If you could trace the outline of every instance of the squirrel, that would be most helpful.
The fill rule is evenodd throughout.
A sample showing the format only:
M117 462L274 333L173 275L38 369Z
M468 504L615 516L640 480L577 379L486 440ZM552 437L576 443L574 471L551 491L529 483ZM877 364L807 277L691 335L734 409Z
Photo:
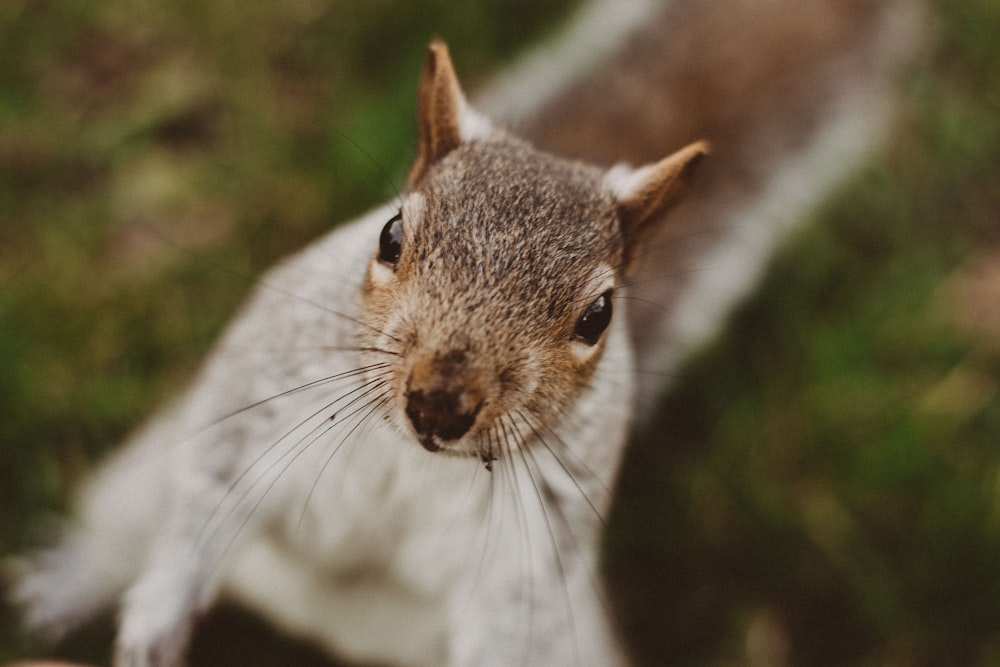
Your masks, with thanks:
M874 147L891 116L891 74L908 50L897 47L908 23L895 5L838 0L791 3L769 0L749 6L706 3L593 2L567 34L576 41L596 27L589 62L573 63L548 87L536 80L552 76L556 45L527 59L470 105L443 41L430 44L418 90L418 151L402 196L337 229L274 268L222 337L190 390L146 425L96 474L81 496L78 521L57 546L20 562L13 596L30 627L56 636L108 605L121 605L115 665L161 667L180 664L197 618L223 593L348 660L398 665L615 665L629 662L598 572L601 532L631 427L645 416L665 378L692 348L716 331L726 311L751 286L781 237ZM519 84L539 94L526 106L509 90Z

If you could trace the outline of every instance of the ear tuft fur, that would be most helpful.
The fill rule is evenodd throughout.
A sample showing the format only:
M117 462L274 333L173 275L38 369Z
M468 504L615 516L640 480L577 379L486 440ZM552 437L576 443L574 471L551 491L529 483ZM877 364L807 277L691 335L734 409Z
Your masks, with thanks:
M648 230L650 224L676 204L683 196L697 165L712 149L707 141L698 141L683 148L658 162L635 169L622 165L615 166L605 175L605 183L611 190L617 202L623 233L626 243L627 261L631 261L635 248Z
M429 45L418 91L418 124L419 140L417 157L408 177L408 182L411 187L421 179L429 166L438 161L465 141L484 137L492 131L489 122L469 107L460 86L446 45L443 41L435 40Z

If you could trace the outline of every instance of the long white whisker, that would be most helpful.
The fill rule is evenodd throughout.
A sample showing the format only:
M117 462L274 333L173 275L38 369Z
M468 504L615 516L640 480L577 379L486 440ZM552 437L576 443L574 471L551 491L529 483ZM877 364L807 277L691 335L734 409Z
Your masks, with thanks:
M388 371L382 371L373 378L324 405L303 419L283 434L256 456L231 483L223 497L207 518L197 541L200 544L226 502L237 487L260 462L278 446L299 429L322 413L329 410L342 400L379 382ZM255 477L244 492L230 507L229 511L218 519L220 524L224 522L260 481L266 475L287 456L292 452L299 448L301 444L323 426L321 422L305 434L300 439L290 446L288 450ZM349 406L371 391L370 390L353 399L345 407Z
M561 524L566 527L567 533L573 541L577 553L587 570L588 576L600 602L606 613L610 616L612 612L611 606L605 595L605 591L598 573L586 559L589 545L581 540L579 536L572 530L574 523L565 513L561 505L557 501L548 506L554 511ZM593 506L571 473L564 468L565 473L570 476L576 487L588 502L601 523L602 527L606 527L602 516ZM544 496L557 498L548 481L543 478L541 482L545 490ZM545 449L558 461L554 451L544 440L540 440ZM528 450L528 454L534 463L536 469L542 471L533 452Z
M542 477L542 472L531 450L527 448L522 448L518 451L521 456L541 513L547 527L554 561L561 584L567 619L571 633L574 638L573 645L576 664L582 664L575 618L572 608L566 571L555 530L549 511L549 506L545 500L545 495L556 498ZM557 515L572 537L572 533L569 523L555 501ZM543 494L539 486L540 482L548 490L548 494ZM533 466L538 473L537 477L532 471Z
M212 566L211 571L218 568L231 548L245 528L252 516L258 509L277 482L297 459L313 444L339 425L370 404L366 404L341 418L331 421L318 433L303 444L305 438L301 439L295 446L284 453L280 459L267 468L269 472L282 459L289 456L296 447L298 450L271 479L249 509ZM264 478L259 476L234 506L233 512L237 511L251 489ZM315 433L321 426L317 426L309 433ZM376 387L368 391L373 391Z
M300 528L310 501L323 474L333 459L343 446L362 424L366 423L369 418L389 402L393 396L390 388L375 398L346 416L345 420L367 408L369 409L344 435L326 458L317 473L306 496L296 527L296 532ZM379 385L384 387L385 383Z
M727 223L723 223L704 226L686 233L665 238L659 242L654 244L649 244L644 248L642 252L636 254L632 257L633 261L649 255L654 254L658 251L675 244L684 242L700 236L726 232L731 232L735 229L734 225Z
M336 374L308 382L246 405L223 415L197 429L193 434L199 433L225 421L271 402L331 383L351 378L388 367L388 363L380 362Z
M626 288L638 285L684 276L690 275L703 272L715 270L713 267L694 267L696 268L680 269L668 273L650 277L639 280L627 281L618 287Z
M509 415L504 415L499 422L504 436L502 458L506 464L514 497L518 523L523 540L525 561L527 566L527 590L524 596L528 603L528 610L526 622L527 632L523 659L518 662L526 664L526 658L531 654L531 647L534 641L535 611L534 602L535 592L534 569L534 555L531 543L531 524L524 501L520 492L521 483L517 468L517 460L514 455L522 443L518 435L516 427ZM522 566L522 580L524 570Z
M606 527L606 518L580 483L576 472L570 468L567 463L530 421L520 413L518 413L519 418L523 419L536 438L549 453L571 481L597 517L602 526ZM597 482L605 493L610 497L611 492L596 473L577 455L572 450L558 435L552 428L546 428L547 432L554 436L559 443L561 450L573 458L576 464L582 467L587 476Z
M231 266L189 248L169 237L161 230L152 226L144 228L146 232L156 237L175 248L187 253L198 261L209 265L219 272L235 276L241 280L267 290L290 298L365 328L382 335L386 335L397 342L401 342L358 318L329 307L283 286L240 271Z

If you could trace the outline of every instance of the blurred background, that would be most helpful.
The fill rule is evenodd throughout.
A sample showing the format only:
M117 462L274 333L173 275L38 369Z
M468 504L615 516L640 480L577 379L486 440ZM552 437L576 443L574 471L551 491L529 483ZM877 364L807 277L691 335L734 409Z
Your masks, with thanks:
M642 665L1000 665L1000 4L993 0L926 2L931 36L925 54L899 77L904 109L886 148L833 196L779 255L757 295L737 310L723 337L689 361L652 423L631 448L608 536L606 569L630 646ZM526 46L557 29L577 2L321 0L217 2L126 0L4 1L0 12L0 558L26 549L43 535L46 518L67 509L70 489L157 404L181 387L263 268L393 193L413 155L415 83L428 39L446 37L467 89L474 90ZM224 609L210 616L195 641L192 664L324 664L321 656L238 611ZM0 610L0 662L44 652L105 664L112 634L110 616L91 623L53 652L20 635L13 614Z

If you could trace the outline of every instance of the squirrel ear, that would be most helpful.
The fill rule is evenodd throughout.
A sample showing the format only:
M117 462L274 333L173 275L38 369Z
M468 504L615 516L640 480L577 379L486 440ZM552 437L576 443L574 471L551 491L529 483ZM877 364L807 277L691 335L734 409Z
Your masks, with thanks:
M442 158L465 141L483 137L490 133L491 125L487 120L469 107L462 92L450 58L447 46L443 41L435 40L429 45L418 91L418 123L419 141L417 157L408 177L408 182L411 187L422 178L429 166Z
M626 262L630 263L637 245L648 229L650 223L677 203L682 197L696 166L711 150L707 141L698 141L685 147L656 163L633 169L624 165L617 165L607 172L605 181L616 199L626 248Z

